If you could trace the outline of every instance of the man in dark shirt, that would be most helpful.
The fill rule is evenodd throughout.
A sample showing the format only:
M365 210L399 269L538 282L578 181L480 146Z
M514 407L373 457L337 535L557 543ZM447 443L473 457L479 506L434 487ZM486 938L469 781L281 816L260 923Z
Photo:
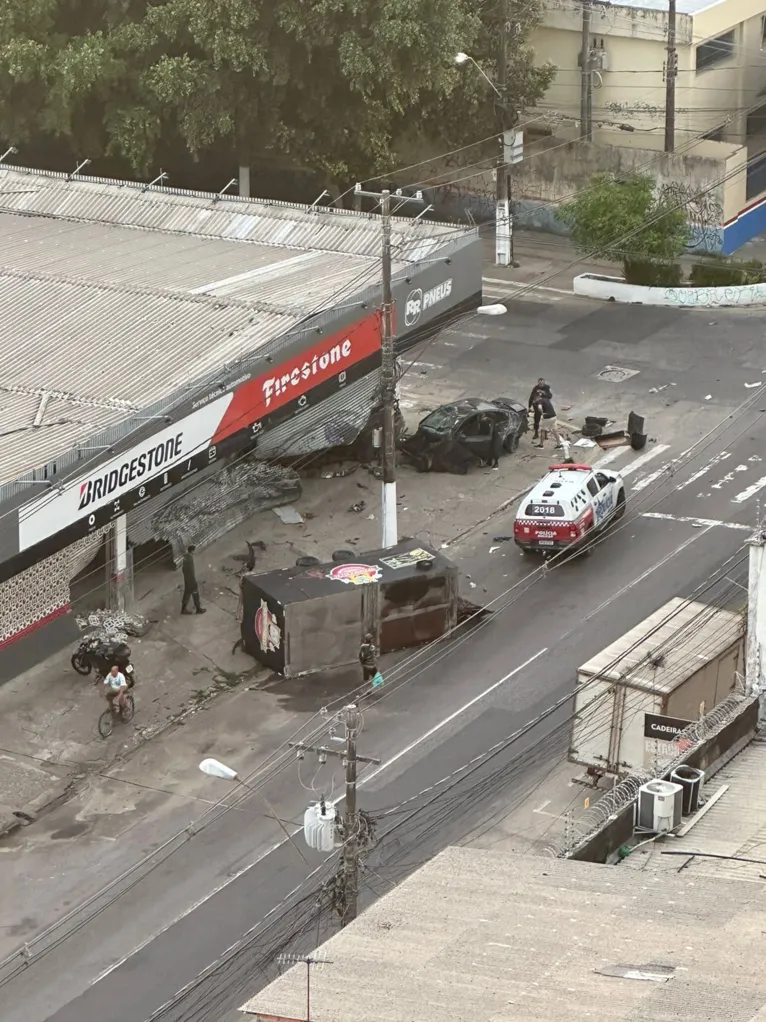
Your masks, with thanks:
M377 659L378 653L371 633L367 633L360 647L359 658L363 673L363 682L371 681L375 676L378 670L377 663Z
M548 437L552 437L555 441L557 447L562 447L562 439L558 429L556 412L551 400L545 397L538 397L535 402L535 415L540 417L540 426L541 430L539 443L535 445L540 448L544 448L544 440Z
M195 545L189 545L182 559L182 571L184 583L181 611L182 614L190 614L191 612L188 608L189 601L193 600L197 614L201 614L205 613L205 609L201 605L196 578L195 566L193 555L196 549Z
M499 457L502 455L504 447L504 435L499 423L495 422L492 426L492 431L490 445L490 454L489 467L495 469L499 469Z
M528 405L529 409L534 415L533 423L534 427L533 440L539 439L540 420L542 412L538 402L540 398L552 399L552 390L550 386L541 376L531 391Z

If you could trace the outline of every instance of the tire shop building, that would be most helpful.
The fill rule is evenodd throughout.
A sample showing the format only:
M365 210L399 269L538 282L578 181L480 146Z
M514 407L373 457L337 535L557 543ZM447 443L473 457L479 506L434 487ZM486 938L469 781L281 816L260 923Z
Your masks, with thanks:
M0 371L0 681L10 678L74 639L79 632L71 611L71 583L108 541L116 573L124 570L130 545L151 540L153 514L193 481L222 472L233 457L254 448L260 461L304 455L354 440L367 422L375 400L380 362L380 222L377 216L325 207L309 207L2 166L0 170L0 306L3 318L3 356ZM481 303L481 245L476 230L426 220L394 219L393 229L396 350L403 351Z

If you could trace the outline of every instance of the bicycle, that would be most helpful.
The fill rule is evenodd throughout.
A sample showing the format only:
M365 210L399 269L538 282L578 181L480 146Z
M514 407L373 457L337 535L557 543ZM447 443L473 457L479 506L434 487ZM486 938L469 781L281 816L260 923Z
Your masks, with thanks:
M126 694L124 705L117 708L114 702L105 710L101 714L98 721L98 730L101 737L107 738L112 734L115 720L117 720L122 723L128 723L134 715L135 709L134 700L132 694Z

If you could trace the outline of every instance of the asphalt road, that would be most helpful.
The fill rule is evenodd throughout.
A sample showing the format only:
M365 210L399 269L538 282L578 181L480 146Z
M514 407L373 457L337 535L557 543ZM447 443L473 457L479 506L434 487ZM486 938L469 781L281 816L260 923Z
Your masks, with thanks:
M641 398L665 427L659 442L638 456L627 450L612 464L627 471L628 486L635 489L627 517L589 557L565 562L529 585L530 564L508 543L493 543L493 537L510 533L510 516L498 518L472 538L462 564L495 604L495 615L484 627L441 650L445 655L429 665L427 655L393 678L380 703L366 711L360 750L383 759L381 770L363 783L359 802L372 813L407 803L409 807L386 816L383 826L398 825L370 863L375 872L366 877L366 897L469 829L495 795L494 780L516 778L521 792L536 768L564 747L562 732L547 737L569 714L566 702L534 729L462 778L443 804L429 799L454 783L446 779L569 695L578 666L673 596L690 594L728 560L733 570L766 480L760 461L766 433L756 397L748 410L732 415L732 409L750 395L743 385L756 370L751 337L760 332L755 321L729 333L722 358L694 359L693 351L707 318L686 322L677 350L669 350L661 331L682 328L656 319L645 330L648 346L643 353ZM230 813L187 842L111 906L0 988L3 1022L83 1022L142 1022L170 1001L157 1018L216 1022L272 976L263 963L267 947L302 921L312 926L302 939L314 947L328 923L313 924L312 898L272 931L259 937L261 920L282 918L294 889L322 862L301 844L306 863L285 840L271 851L261 825L245 813ZM539 331L516 340L499 332L478 338L475 345L456 349L454 357L475 368L477 388L499 358L519 357L551 374L551 350L561 330L550 327L559 307L546 307L547 313L531 312ZM230 844L250 842L254 854L210 896L216 861ZM433 385L449 387L449 366L443 339L431 348ZM281 816L294 818L305 801L293 786L274 793ZM253 928L252 946L197 983L196 979ZM672 370L679 395L673 405L646 393ZM578 350L587 367L604 365L602 326L597 326L592 351ZM576 304L572 322L593 316L593 307ZM201 902L177 921L180 890L184 907ZM705 434L726 414L725 428ZM661 468L679 457L672 476ZM193 986L174 1004L175 995L189 983ZM537 352L522 350L531 336Z

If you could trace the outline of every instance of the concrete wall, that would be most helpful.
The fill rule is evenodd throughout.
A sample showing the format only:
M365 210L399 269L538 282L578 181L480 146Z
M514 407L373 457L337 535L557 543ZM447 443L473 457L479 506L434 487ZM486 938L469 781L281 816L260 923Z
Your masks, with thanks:
M516 221L525 226L559 234L565 233L565 228L556 218L556 209L587 186L593 174L600 172L623 174L635 172L652 174L659 185L683 183L689 196L708 189L706 194L691 204L689 215L692 231L692 250L716 252L723 250L725 216L734 217L744 204L746 150L722 143L700 142L683 154L666 154L659 149L646 147L646 135L618 132L619 144L613 132L596 132L596 145L570 140L563 129L558 136L548 136L526 145L524 161L513 168L511 189ZM439 215L464 216L467 209L477 220L491 220L494 216L494 171L475 171L458 160L450 164L429 164L422 172L423 178L440 177L445 182L434 189L433 196ZM479 157L472 153L469 162L474 164Z

